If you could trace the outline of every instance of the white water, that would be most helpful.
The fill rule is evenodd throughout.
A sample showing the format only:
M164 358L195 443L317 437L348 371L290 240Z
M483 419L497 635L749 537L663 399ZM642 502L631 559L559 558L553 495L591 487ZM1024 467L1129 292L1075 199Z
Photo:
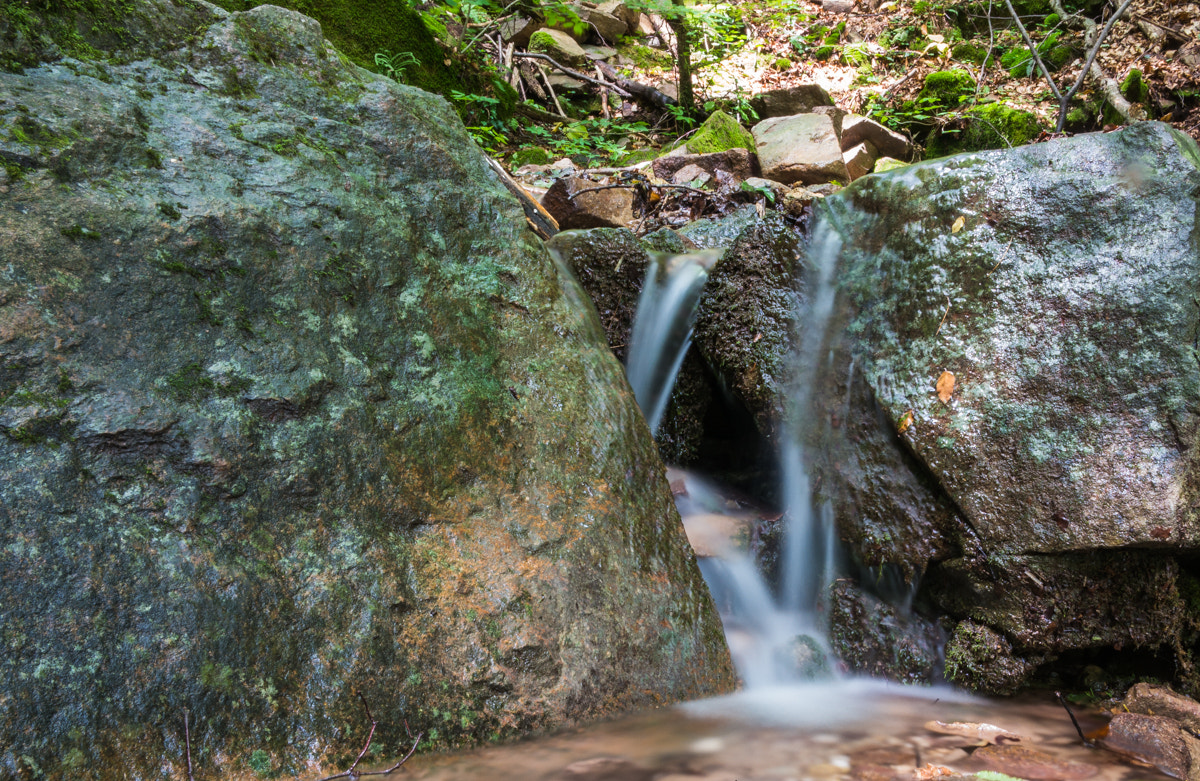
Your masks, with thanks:
M667 257L654 256L649 264L632 329L626 364L627 378L652 432L656 433L674 385L675 379L691 341L697 306L702 288L707 278L707 270L717 259L712 253L694 253Z
M826 224L817 224L808 252L807 308L796 315L800 325L793 362L795 372L782 451L786 525L779 594L772 593L750 554L729 543L728 534L712 533L713 518L726 518L736 525L740 519L725 517L720 493L694 475L683 475L688 491L676 499L694 545L702 535L709 550L702 551L701 568L719 610L735 665L747 689L767 689L831 673L829 649L820 619L819 602L834 573L836 545L830 506L817 506L812 491L805 448L818 418L811 410L813 385L826 349L826 338L834 307L835 290L833 278L842 242ZM665 282L661 282L658 262L651 264L640 300L628 357L627 375L653 432L658 427L679 366L690 340L695 310L706 275L703 267L684 256L675 259Z

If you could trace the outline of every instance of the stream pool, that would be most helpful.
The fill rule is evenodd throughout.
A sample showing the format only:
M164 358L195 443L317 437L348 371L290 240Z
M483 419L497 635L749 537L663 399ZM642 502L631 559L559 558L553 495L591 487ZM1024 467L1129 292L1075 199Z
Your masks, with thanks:
M1126 781L1165 778L1158 770L1135 764L1103 749L1083 747L1065 709L1048 692L1009 700L973 698L947 688L914 689L868 680L841 681L758 690L631 715L617 720L512 744L453 754L416 756L392 777L462 781L481 779L526 779L544 781L923 781L987 771L1035 781ZM981 740L935 732L924 726L931 721L992 724L1021 737L1019 741L980 748ZM1104 726L1107 719L1099 710L1076 709L1075 713L1085 732ZM985 773L983 779L1005 780Z

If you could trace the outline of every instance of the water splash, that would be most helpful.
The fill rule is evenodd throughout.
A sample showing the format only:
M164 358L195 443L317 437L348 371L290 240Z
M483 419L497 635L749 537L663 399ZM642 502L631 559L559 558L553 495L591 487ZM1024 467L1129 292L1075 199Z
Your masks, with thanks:
M631 336L626 368L627 378L652 432L656 433L667 405L677 375L691 340L698 302L709 269L719 257L719 252L698 252L681 255L652 255L640 296Z

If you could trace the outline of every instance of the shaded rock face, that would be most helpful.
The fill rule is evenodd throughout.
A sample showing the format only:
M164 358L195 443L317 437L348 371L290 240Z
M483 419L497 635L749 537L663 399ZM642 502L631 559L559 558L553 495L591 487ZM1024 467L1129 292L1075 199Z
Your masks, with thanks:
M710 273L702 295L695 330L695 343L723 384L752 415L760 433L773 440L784 411L782 407L788 375L787 359L796 324L796 315L806 299L800 249L800 236L794 227L773 212L743 228Z
M0 776L107 778L184 774L183 712L187 709L197 776L239 777L252 751L283 775L346 767L361 747L368 725L354 692L362 692L380 725L373 746L385 758L407 750L404 721L438 745L469 743L569 724L628 708L727 690L733 680L720 628L672 505L658 456L585 296L569 272L547 256L445 102L345 64L309 19L269 5L236 15L165 1L145 4L147 14L169 18L148 57L125 64L63 62L0 75L0 154L5 162L0 217Z
M1197 218L1200 155L1193 142L1162 125L1145 122L1114 134L1088 136L994 153L961 156L865 178L825 202L824 214L844 241L838 273L845 336L824 382L825 415L845 420L851 434L831 447L821 478L835 499L840 531L860 561L899 566L912 579L928 568L927 589L939 608L998 634L1015 657L995 643L971 678L983 688L1011 688L1013 675L988 676L993 659L1051 660L1064 650L1169 646L1183 632L1184 597L1193 582L1172 556L1197 548L1197 445L1200 381L1195 349L1200 313L1194 294L1200 279L1200 222ZM1033 667L1019 664L1018 679Z

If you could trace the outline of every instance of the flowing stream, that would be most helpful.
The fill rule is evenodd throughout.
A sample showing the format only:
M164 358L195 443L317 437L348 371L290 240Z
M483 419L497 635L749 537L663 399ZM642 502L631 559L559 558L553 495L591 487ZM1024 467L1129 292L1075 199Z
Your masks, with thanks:
M403 770L408 778L447 781L502 778L565 781L926 781L991 770L990 781L1005 781L1003 776L1058 781L1127 781L1165 777L1156 770L1130 764L1111 752L1085 747L1066 712L1046 694L999 702L972 697L945 686L916 688L875 680L834 676L818 605L834 574L835 546L831 509L813 494L807 450L821 416L812 413L814 379L828 352L828 331L834 319L834 274L841 245L832 229L818 224L810 241L806 285L809 305L801 315L795 357L796 372L783 453L787 525L779 592L770 589L751 556L734 541L757 519L735 509L718 488L698 476L672 469L669 475L686 528L722 618L743 688L733 695L656 710L521 743L454 754L415 757ZM656 261L649 271L632 340L628 375L653 429L658 426L689 338L708 264L686 258ZM977 734L946 735L934 722L959 722L960 731L997 725L1019 737L1014 745L984 745ZM1084 731L1099 728L1107 718L1097 710L1075 712Z

